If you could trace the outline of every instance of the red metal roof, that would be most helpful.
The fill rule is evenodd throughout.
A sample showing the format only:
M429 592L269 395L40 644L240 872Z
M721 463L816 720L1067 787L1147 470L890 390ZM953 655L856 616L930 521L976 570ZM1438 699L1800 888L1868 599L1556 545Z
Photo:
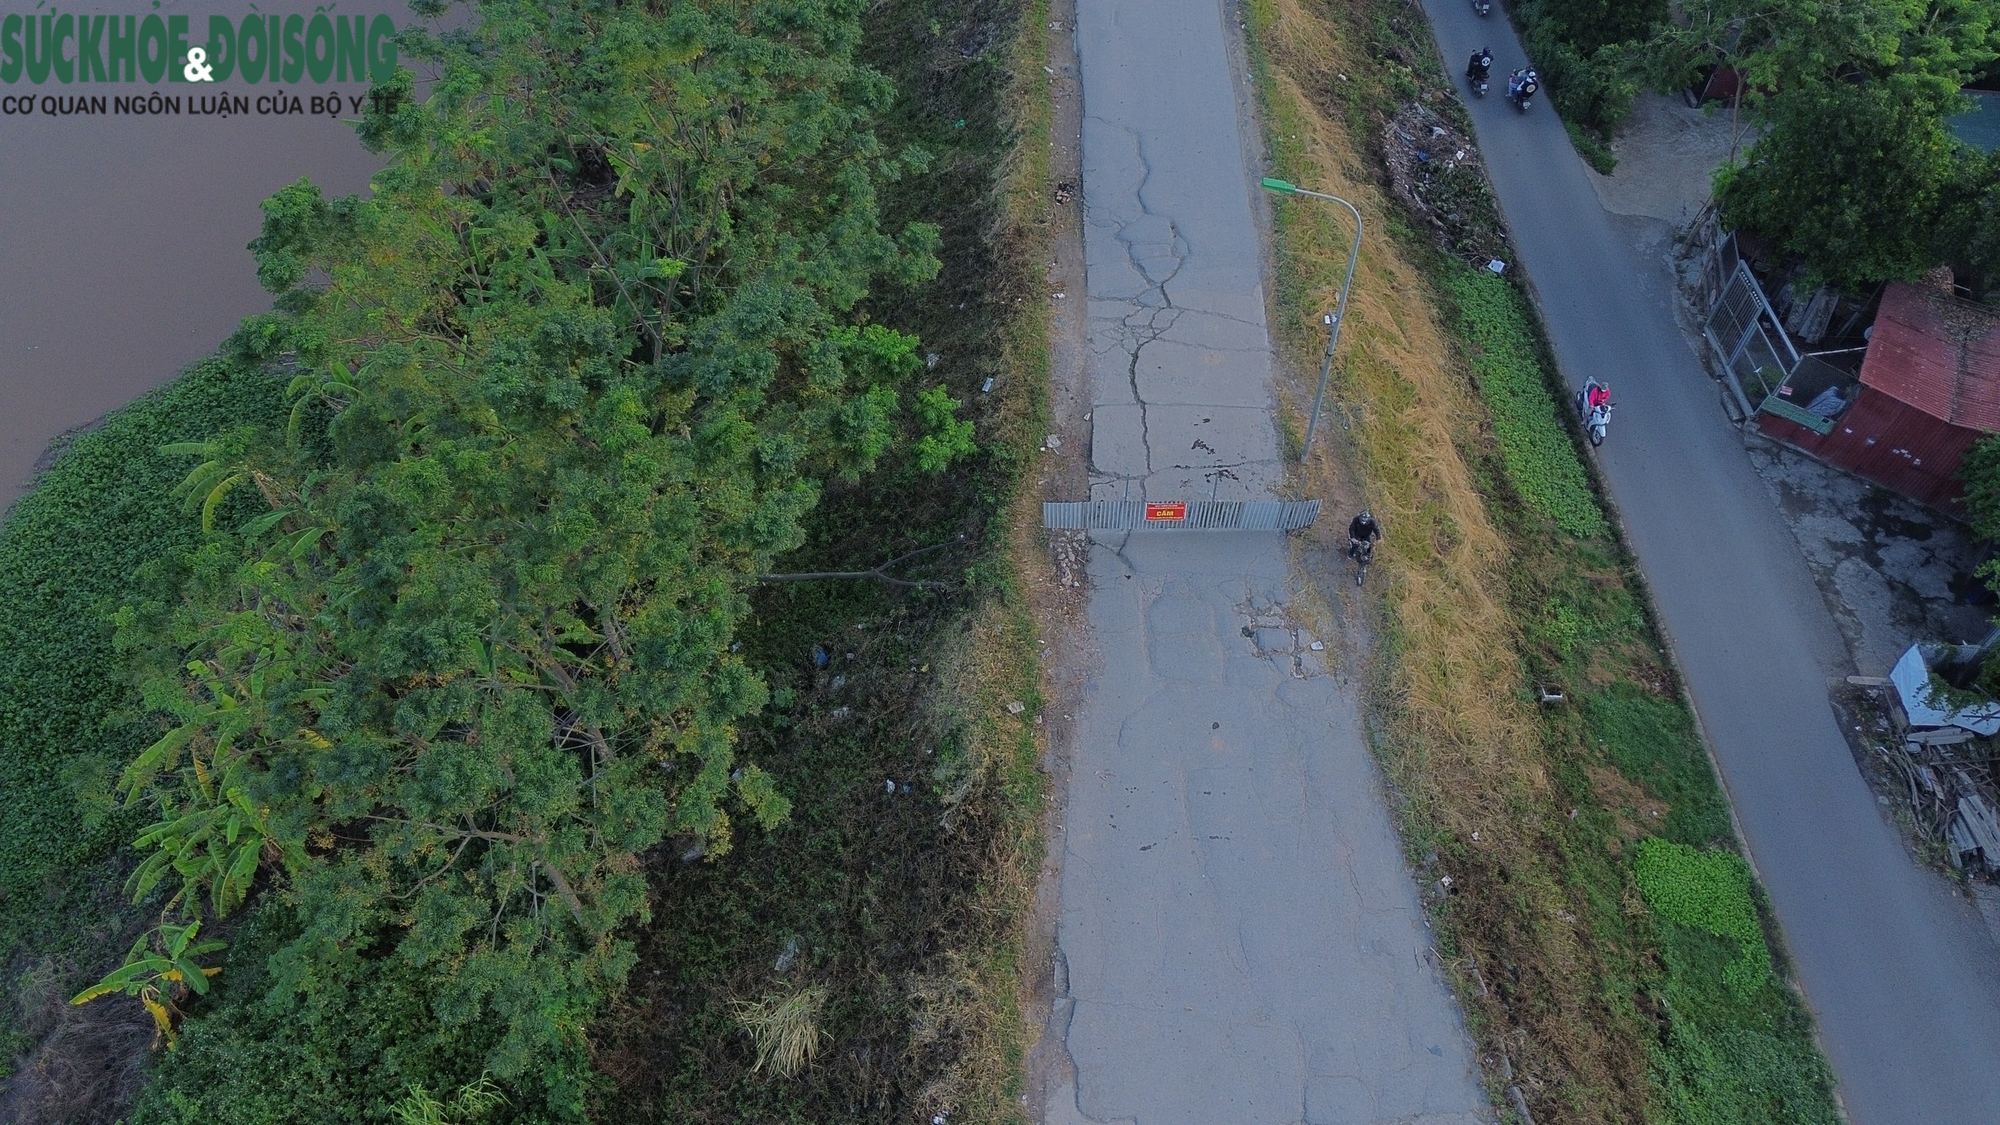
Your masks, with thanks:
M1986 432L2000 432L2000 314L1978 305L1904 283L1894 283L1885 288L1860 377L1864 384L1950 424Z

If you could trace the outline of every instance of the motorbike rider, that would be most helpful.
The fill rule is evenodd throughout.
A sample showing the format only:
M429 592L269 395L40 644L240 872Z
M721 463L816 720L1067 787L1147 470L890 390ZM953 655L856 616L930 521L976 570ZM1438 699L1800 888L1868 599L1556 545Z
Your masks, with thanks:
M1490 48L1483 47L1471 56L1466 73L1467 77L1475 81L1483 82L1489 79L1493 58Z
M1592 383L1587 392L1586 405L1586 415L1596 411L1599 407L1608 406L1610 399L1609 387L1600 383Z
M1509 78L1508 87L1508 97L1518 99L1530 97L1538 91L1538 75L1533 67L1526 66L1513 71Z
M1351 520L1348 530L1350 542L1347 554L1351 558L1356 557L1364 545L1382 537L1382 531L1369 510L1364 509Z

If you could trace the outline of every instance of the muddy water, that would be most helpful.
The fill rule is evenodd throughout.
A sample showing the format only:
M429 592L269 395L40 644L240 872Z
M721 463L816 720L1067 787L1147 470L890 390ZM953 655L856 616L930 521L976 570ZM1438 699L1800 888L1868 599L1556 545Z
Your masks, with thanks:
M245 316L269 309L246 246L260 231L259 203L283 185L308 176L332 196L363 191L382 161L361 147L349 126L328 117L46 116L0 116L0 507L16 499L52 438L94 420L175 376L186 364L213 351ZM0 94L77 95L179 94L185 107L188 92L272 95L279 87L235 81L205 86L135 83L59 85L52 76L44 85L0 85ZM83 11L185 13L203 41L210 12L239 19L251 9L244 3L85 5ZM304 84L283 87L287 94L363 94L364 84ZM352 8L354 14L388 12L400 27L412 22L401 3ZM312 8L265 2L260 11L311 14ZM0 11L25 12L31 5L0 0Z

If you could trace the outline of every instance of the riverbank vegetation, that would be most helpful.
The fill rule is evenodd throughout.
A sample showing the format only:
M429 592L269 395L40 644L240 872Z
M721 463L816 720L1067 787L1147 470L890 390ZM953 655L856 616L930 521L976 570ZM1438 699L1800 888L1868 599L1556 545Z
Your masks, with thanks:
M1738 846L1720 789L1648 610L1641 580L1604 511L1530 305L1514 285L1441 247L1491 246L1502 231L1435 231L1435 223L1489 223L1493 208L1456 203L1413 215L1382 190L1385 153L1374 146L1403 114L1427 114L1463 133L1465 117L1437 64L1428 26L1403 6L1374 0L1257 0L1250 6L1252 49L1274 174L1356 200L1378 232L1363 249L1335 384L1348 447L1318 453L1300 481L1316 495L1353 491L1385 518L1379 605L1364 611L1377 631L1374 721L1381 760L1399 801L1406 845L1428 888L1432 914L1501 1115L1514 1118L1516 1096L1538 1119L1574 1122L1836 1122L1830 1082ZM1280 325L1297 367L1321 347L1317 320L1339 285L1348 233L1332 216L1289 204L1279 212Z
M0 541L0 577L30 588L12 629L51 650L62 714L15 712L8 746L42 747L1 780L47 815L8 826L49 840L7 871L11 970L56 1003L99 971L105 934L132 951L80 1012L117 1013L134 1121L874 1120L917 1113L1008 1118L1021 1045L1013 960L1038 808L1032 643L1013 577L1018 474L1040 400L1041 306L1019 299L1036 244L1047 124L1034 11L966 2L694 2L615 8L487 0L459 33L407 36L402 52L441 74L422 103L401 74L358 127L390 160L369 198L330 200L302 182L268 201L256 262L277 307L245 323L219 360L79 442L17 509ZM64 1066L64 1045L44 1035L7 1095ZM133 567L66 584L67 567L120 549ZM867 571L895 558L886 580L771 582L788 574ZM52 930L25 921L49 901L68 904ZM105 451L135 461L124 480L106 471ZM47 1030L25 1011L14 1046Z

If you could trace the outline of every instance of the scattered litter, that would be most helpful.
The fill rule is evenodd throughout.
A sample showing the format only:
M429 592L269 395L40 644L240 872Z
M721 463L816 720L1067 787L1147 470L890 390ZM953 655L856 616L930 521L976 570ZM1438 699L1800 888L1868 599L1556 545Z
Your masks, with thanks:
M1065 205L1073 198L1075 191L1074 185L1067 181L1056 184L1054 195L1055 201L1058 205Z
M1062 300L1066 298L1066 292L1057 292L1053 294L1053 299L1058 300Z
M837 691L845 685L846 681L845 675L836 675L831 681L829 686L830 690Z
M1023 713L1026 709L1024 703L1017 701L1011 701L1006 704L1006 709L1009 714L1017 715Z
M1325 647L1324 643L1316 640L1310 644L1310 649L1313 651L1323 651Z
M1349 81L1348 75L1342 74L1337 74L1338 79L1344 82Z
M941 359L939 353L928 353L925 360L927 369L935 369L938 365Z
M1493 259L1488 261L1486 268L1491 272L1497 275L1503 274L1507 267L1507 263L1499 259Z
M815 645L812 650L811 657L815 668L823 668L827 667L830 659L829 655L824 647L820 645Z
M787 972L795 963L799 953L799 947L797 937L790 938L774 964L774 971L781 974Z
M1045 436L1042 448L1045 451L1052 451L1059 450L1061 446L1061 440L1059 435L1051 433Z
M989 393L993 390L995 383L994 377L989 377L984 380L981 389L983 393Z
M893 779L885 780L885 793L893 795L896 791L896 784Z

